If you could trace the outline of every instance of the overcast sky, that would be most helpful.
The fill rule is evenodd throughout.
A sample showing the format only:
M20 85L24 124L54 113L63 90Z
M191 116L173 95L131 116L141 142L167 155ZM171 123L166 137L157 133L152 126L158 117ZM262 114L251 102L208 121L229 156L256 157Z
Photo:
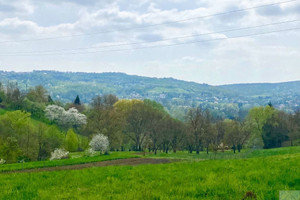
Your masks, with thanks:
M15 71L50 70L92 72L117 72L154 77L170 77L185 80L216 85L232 83L265 82L278 82L300 80L300 28L300 21L288 22L294 20L300 20L300 1L296 1L221 15L214 14L285 1L283 0L153 0L103 0L99 1L87 0L0 0L0 70ZM269 24L278 22L287 22L275 25L229 32L221 32L225 30L244 28ZM244 37L239 36L263 33L274 32L270 34ZM181 20L182 22L151 26L152 25ZM214 15L210 17L200 18L200 16ZM191 18L198 18L194 20L182 21ZM288 29L295 30L275 32Z

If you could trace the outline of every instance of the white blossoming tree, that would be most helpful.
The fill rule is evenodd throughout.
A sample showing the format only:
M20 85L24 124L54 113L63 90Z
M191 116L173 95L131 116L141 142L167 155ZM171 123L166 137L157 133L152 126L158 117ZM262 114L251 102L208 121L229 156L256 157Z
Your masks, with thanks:
M87 117L83 114L79 113L77 109L75 108L71 108L67 111L62 107L55 105L50 105L46 107L45 111L45 115L49 120L57 123L61 126L63 126L67 128L74 127L76 127L84 125L87 123Z
M50 121L54 121L58 123L62 120L66 111L65 112L64 108L56 105L48 105L45 110L45 115Z
M54 152L51 153L51 157L50 160L56 160L65 159L69 157L69 152L63 149L57 148L59 149L55 149Z
M83 114L79 113L77 109L72 107L73 108L71 108L67 111L65 113L66 120L69 125L72 126L78 126L85 125L87 121L87 117Z
M0 159L0 165L3 164L7 163L6 162L4 159Z
M92 150L96 151L100 151L100 154L104 152L107 152L109 148L109 142L108 137L102 134L98 134L96 135L92 138L92 139L89 144L91 146Z

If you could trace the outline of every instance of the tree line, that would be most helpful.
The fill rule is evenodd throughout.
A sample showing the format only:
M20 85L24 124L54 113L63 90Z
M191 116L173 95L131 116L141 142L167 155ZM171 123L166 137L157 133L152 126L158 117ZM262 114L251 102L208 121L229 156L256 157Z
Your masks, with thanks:
M83 151L88 148L89 141L98 133L108 137L110 150L117 151L147 151L155 153L162 151L166 153L185 150L191 153L195 152L199 154L202 150L207 153L220 151L231 150L235 153L240 151L244 148L272 148L290 145L298 145L300 138L300 112L288 113L275 109L270 102L266 107L254 107L248 113L245 119L215 119L209 109L204 110L199 107L189 108L183 121L174 118L166 111L162 105L152 100L124 99L119 100L116 96L111 94L94 97L90 104L82 104L78 94L72 103L65 104L53 100L43 86L37 86L21 93L16 84L11 83L5 87L0 83L0 108L6 112L0 116L0 157L10 162L15 162L21 160L39 160L48 159L51 153L57 148L64 148L69 151Z

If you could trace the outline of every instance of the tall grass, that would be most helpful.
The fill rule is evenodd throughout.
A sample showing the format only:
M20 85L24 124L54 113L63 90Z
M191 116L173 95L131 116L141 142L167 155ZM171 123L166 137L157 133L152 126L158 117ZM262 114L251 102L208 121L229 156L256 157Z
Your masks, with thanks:
M279 190L300 190L300 170L299 166L300 162L300 157L299 153L291 153L282 155L241 159L219 160L207 160L198 162L195 160L190 160L167 164L151 165L129 166L116 166L82 169L83 170L60 171L32 173L10 174L0 174L0 198L3 199L144 199L218 199L222 200L233 199L241 199L245 198L246 193L254 195L258 200L263 199L271 200L278 199Z

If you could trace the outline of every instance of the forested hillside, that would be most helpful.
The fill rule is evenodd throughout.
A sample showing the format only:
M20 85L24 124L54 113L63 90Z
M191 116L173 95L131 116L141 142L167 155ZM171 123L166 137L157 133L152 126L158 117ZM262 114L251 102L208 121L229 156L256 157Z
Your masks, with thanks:
M300 121L300 111L288 113L275 109L271 103L266 106L255 107L249 110L245 119L221 119L213 116L210 109L203 109L199 107L189 107L184 121L177 120L168 113L158 102L147 99L142 100L136 99L119 99L113 94L92 97L91 104L82 104L78 94L73 102L63 103L58 101L54 101L48 91L41 85L31 88L26 92L20 93L20 89L13 84L9 84L5 89L0 83L0 164L17 162L43 160L47 159L54 160L68 157L68 152L86 151L86 155L93 154L97 151L105 152L112 151L151 151L156 155L158 150L167 153L172 150L174 153L178 151L187 150L191 153L195 150L197 154L205 150L207 154L211 151L216 152L232 149L234 153L239 152L244 148L273 148L287 146L299 145Z
M171 114L177 118L182 119L189 107L199 106L205 109L209 108L214 116L222 118L242 118L246 115L248 110L253 106L266 105L270 102L277 108L290 112L298 109L300 104L300 81L296 82L269 84L242 84L218 86L213 86L178 80L171 78L152 78L129 75L121 73L77 73L49 71L36 71L25 73L8 72L0 71L0 80L5 86L9 82L18 84L18 87L25 91L34 86L41 84L47 89L54 100L59 100L63 102L71 102L78 94L84 103L89 103L94 96L112 93L117 95L119 98L138 99L151 99L160 102Z

